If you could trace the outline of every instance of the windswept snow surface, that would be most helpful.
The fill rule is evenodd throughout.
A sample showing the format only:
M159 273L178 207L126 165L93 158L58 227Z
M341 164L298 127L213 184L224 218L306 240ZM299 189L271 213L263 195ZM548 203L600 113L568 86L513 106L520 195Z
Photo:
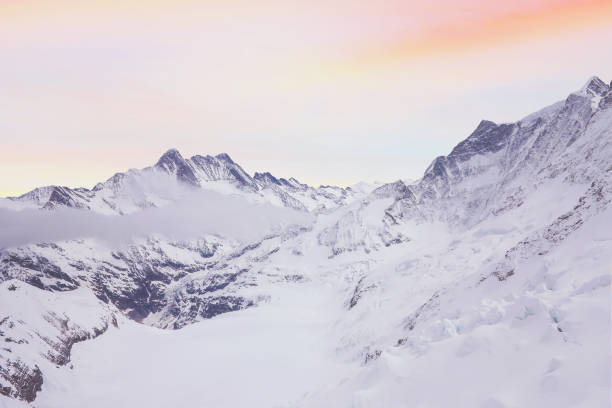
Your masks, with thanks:
M332 303L334 289L317 286L291 284L282 289L270 304L220 316L201 324L194 324L177 331L168 331L145 326L127 320L120 323L119 327L96 339L76 346L72 358L73 369L61 368L56 375L58 387L45 387L35 404L40 407L156 407L279 407L340 377L346 369L334 357L333 345L327 340L333 317L339 313L338 306Z

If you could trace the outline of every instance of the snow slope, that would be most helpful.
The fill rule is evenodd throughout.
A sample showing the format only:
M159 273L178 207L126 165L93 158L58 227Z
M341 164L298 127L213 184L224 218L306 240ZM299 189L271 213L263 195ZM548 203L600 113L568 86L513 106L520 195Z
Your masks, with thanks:
M250 205L223 205L225 213L198 223L197 212L178 212L198 230L188 235L155 222L136 238L114 240L88 229L88 236L4 247L0 254L0 334L5 344L0 352L0 406L75 407L85 406L346 407L598 407L610 404L612 231L612 96L611 88L596 77L566 99L510 125L485 121L447 156L436 158L420 180L346 189L305 186L293 179L278 179L267 172L248 175L226 155L184 158L171 149L151 168L130 172L91 190L41 188L2 207L32 218L24 207L48 209L51 217L60 217L64 207L109 215L132 225L128 214L148 215L151 207L171 213L193 201L193 191L208 190ZM217 228L213 219L224 220L219 225L248 225L258 233L242 235L240 228ZM151 176L169 181L156 191L142 180ZM14 228L18 216L0 220ZM302 216L283 215L287 206Z

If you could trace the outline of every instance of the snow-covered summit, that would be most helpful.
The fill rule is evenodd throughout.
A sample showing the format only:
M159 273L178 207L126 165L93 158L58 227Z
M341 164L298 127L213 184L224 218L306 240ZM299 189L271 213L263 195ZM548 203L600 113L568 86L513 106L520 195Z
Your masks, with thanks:
M256 173L252 177L226 153L210 156L195 155L188 159L184 158L177 149L170 149L159 158L155 165L138 170L133 169L123 173L117 173L107 180L97 184L92 189L49 186L38 188L21 196L8 198L28 208L40 208L49 209L65 207L85 209L106 214L125 214L137 212L150 207L159 207L180 200L188 189L205 189L248 196L251 201L265 202L306 211L327 211L345 204L361 194L352 190L336 187L323 187L315 188L299 182L294 178L277 178L268 172Z
M602 97L610 91L610 86L604 82L596 76L592 76L578 92L579 93L586 94L590 96L597 96Z

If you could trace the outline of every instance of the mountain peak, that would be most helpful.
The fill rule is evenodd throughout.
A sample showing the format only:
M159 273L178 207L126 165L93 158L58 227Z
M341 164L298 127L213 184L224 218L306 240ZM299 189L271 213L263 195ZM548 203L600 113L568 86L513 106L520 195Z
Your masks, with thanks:
M265 184L274 184L281 185L281 182L269 172L262 172L264 173L255 172L253 178L257 181L261 182Z
M191 167L177 149L172 148L162 155L154 167L156 167L170 174L174 174L179 179L189 184L198 185L198 181Z
M482 119L473 133L475 133L479 131L481 131L487 128L491 128L497 126L497 125L495 122L483 119L483 121Z
M468 138L457 144L448 157L464 160L469 158L477 154L481 154L489 152L492 153L499 151L504 146L514 129L515 124L501 124L499 125L494 122L486 120L482 120L477 127Z
M221 153L215 156L218 160L225 161L230 163L235 164L233 160L231 158L227 153Z
M590 78L580 90L581 93L586 93L592 96L602 96L606 94L611 88L597 76L594 76Z
M184 159L180 153L176 148L172 148L168 150L161 156L156 165L160 166L161 165L169 163L180 163L184 162Z

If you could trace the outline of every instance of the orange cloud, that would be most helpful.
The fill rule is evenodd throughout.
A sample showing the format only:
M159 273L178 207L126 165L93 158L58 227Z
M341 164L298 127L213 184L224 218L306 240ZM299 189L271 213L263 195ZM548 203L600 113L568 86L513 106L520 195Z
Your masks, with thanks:
M497 46L556 34L578 29L612 23L612 0L577 0L552 3L541 7L499 14L490 14L468 21L458 19L447 24L423 30L419 33L413 33L408 36L389 41L387 45L374 49L366 50L357 58L364 64L375 64L424 56L464 52Z

